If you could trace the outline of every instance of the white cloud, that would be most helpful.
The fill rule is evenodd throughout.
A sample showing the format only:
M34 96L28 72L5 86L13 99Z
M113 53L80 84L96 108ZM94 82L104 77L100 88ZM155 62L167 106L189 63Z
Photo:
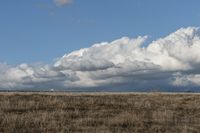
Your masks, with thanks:
M200 74L190 74L186 75L182 74L179 73L178 75L177 73L172 81L172 85L177 86L192 86L190 87L196 86L200 86Z
M62 67L67 68L71 67L72 70L72 68L76 68L80 70L81 64L83 67L87 67L95 70L112 67L117 64L125 62L127 60L131 61L138 60L143 60L141 56L143 56L143 55L139 53L142 52L142 50L140 47L146 39L148 37L144 36L146 37L139 37L135 39L130 39L126 37L116 40L110 43L106 42L98 44L94 44L92 47L79 50L80 51L75 51L69 54L64 55L55 65L57 67ZM134 58L131 57L134 56L138 56ZM80 66L79 67L79 68L76 67Z
M72 3L72 0L54 0L55 4L58 6L62 6L67 5Z
M47 84L51 85L51 83L60 82L66 80L73 81L79 78L76 77L76 76L69 72L65 74L48 65L38 64L37 65L37 66L32 65L32 66L27 64L23 64L16 66L9 66L1 63L0 68L4 68L2 69L4 70L0 71L0 88L3 89L24 89L33 88L36 86L41 86L43 87L41 88L44 89L48 89L49 86L44 86L41 84L48 83L44 85L48 85Z
M148 46L147 51L151 52L152 53L151 58L152 62L161 66L165 70L182 70L195 69L192 67L194 67L199 64L200 64L200 51L199 53L200 45L200 34L198 28L192 27L188 27L190 28L182 28L177 31L176 32L171 34L165 38L158 39L158 40L153 42Z
M195 27L190 27L186 28L182 28L166 37L154 41L147 46L143 46L148 36L133 38L133 39L126 37L110 42L105 42L93 45L93 46L69 53L60 58L53 66L45 65L35 65L22 64L15 67L4 64L0 64L0 88L6 89L27 88L43 88L47 89L51 87L68 89L88 87L108 87L115 88L120 84L129 85L135 88L165 87L177 87L185 86L183 87L200 86L200 51L199 53L200 45L200 36L199 29Z
M65 55L57 62L56 61L55 67L59 67L63 69L67 69L81 72L78 72L81 81L83 79L88 79L92 85L99 86L99 83L104 84L109 84L109 80L116 80L115 82L123 83L125 79L129 78L129 81L135 83L135 81L142 82L140 81L159 80L162 78L170 82L170 78L173 78L173 73L178 72L182 72L187 71L196 70L200 64L200 36L198 28L194 27L189 27L187 28L182 28L164 38L161 38L151 43L146 47L142 47L144 43L147 38L147 36L132 39L125 37L122 38L109 43L110 42L105 42L98 44L93 45L92 47L79 50ZM84 74L84 78L80 77Z

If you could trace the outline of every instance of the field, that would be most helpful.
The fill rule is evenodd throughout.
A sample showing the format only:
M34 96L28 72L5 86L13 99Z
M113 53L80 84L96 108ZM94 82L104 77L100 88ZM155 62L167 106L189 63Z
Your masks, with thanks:
M200 95L196 94L174 94L148 93L141 94L133 93L127 94L129 93L120 94L122 93L0 93L0 132L11 133L19 132L20 133L39 133L43 132L54 133L67 132L112 133L134 132L139 133L200 133Z

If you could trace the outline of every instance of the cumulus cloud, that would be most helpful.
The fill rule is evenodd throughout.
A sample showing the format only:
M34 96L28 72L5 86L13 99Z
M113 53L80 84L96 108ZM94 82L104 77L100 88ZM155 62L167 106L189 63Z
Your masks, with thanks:
M0 88L5 89L28 88L32 89L37 88L42 88L46 89L54 87L55 88L71 89L80 88L111 88L111 90L120 85L128 86L131 88L140 88L145 89L153 88L182 87L200 86L200 33L198 28L194 27L190 27L186 28L182 28L173 33L172 33L165 37L152 42L147 46L143 46L148 36L141 36L134 38L123 37L111 42L104 42L92 45L91 47L78 50L65 55L58 60L53 66L43 64L41 65L33 65L23 64L16 66L12 66L5 64L0 64Z
M54 0L55 4L58 6L64 6L72 3L72 0Z
M165 80L165 84L171 84L174 73L180 72L184 73L188 72L192 70L196 71L199 69L200 57L199 49L200 47L200 36L198 28L194 27L190 27L186 28L182 28L164 38L161 38L151 43L146 47L142 46L147 38L147 36L131 39L127 37L122 38L109 43L110 42L104 42L99 44L95 44L91 47L72 52L72 53L64 55L59 61L55 63L55 67L59 67L63 69L68 69L72 70L77 71L80 79L89 79L93 86L95 85L97 86L110 83L110 81L117 83L125 83L128 81L134 83L139 83L148 82L152 80L158 80L162 79ZM80 78L83 74L85 78Z

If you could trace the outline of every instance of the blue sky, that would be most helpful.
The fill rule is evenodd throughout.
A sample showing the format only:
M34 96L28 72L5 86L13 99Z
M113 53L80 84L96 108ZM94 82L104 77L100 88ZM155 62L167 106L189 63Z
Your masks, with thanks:
M9 64L30 63L42 61L42 62L51 63L54 59L72 51L91 46L92 44L104 41L111 41L124 36L133 37L140 35L149 35L151 40L164 36L182 27L195 26L199 26L200 18L200 7L199 9L200 1L198 0L121 0L75 0L70 4L63 6L57 6L53 0L0 0L0 62L6 62Z

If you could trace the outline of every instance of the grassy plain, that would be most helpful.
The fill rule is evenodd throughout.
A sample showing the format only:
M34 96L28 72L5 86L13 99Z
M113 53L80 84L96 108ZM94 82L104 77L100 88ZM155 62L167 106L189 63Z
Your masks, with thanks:
M17 132L22 133L41 133L45 132L52 133L68 132L99 133L121 133L125 132L132 133L130 132L141 133L200 133L200 94L173 94L151 93L77 93L0 93L0 132L5 133L13 133Z

